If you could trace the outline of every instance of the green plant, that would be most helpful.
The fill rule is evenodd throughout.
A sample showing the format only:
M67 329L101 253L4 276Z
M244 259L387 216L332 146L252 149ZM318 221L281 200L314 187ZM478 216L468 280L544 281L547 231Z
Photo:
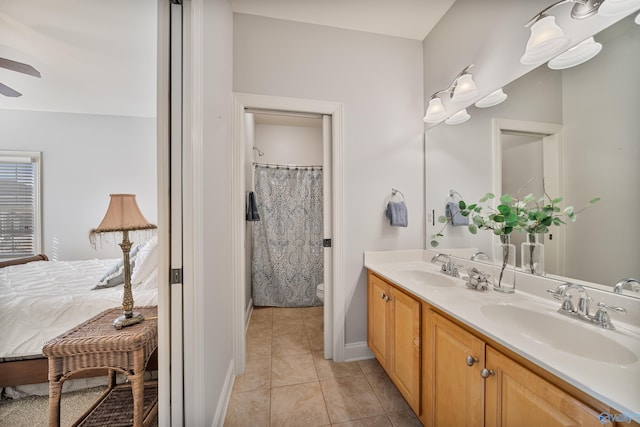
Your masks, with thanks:
M577 220L577 215L594 203L598 202L600 198L591 199L583 208L577 211L571 205L561 209L559 205L563 198L551 198L547 194L537 199L531 193L520 200L508 194L501 195L498 206L494 207L487 203L495 198L494 194L488 193L476 203L468 205L462 199L459 203L460 214L470 218L468 229L470 233L477 234L478 229L492 230L495 235L502 235L511 234L514 230L526 232L532 234L544 234L549 232L549 227L565 224L564 217L573 222ZM438 221L444 224L439 232L432 236L431 247L439 246L438 238L444 236L443 231L451 221L451 217L439 216Z

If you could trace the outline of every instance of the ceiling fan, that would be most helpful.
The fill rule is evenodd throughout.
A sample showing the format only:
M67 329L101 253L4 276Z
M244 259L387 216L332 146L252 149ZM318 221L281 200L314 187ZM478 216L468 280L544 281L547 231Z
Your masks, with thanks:
M4 68L29 75L39 78L41 77L41 73L31 66L31 65L11 60L6 58L0 57L0 67ZM21 93L1 83L0 84L0 94L9 97L19 97L23 95Z

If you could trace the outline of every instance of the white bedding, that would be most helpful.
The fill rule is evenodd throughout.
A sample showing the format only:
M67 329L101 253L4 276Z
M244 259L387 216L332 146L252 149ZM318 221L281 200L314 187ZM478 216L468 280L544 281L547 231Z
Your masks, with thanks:
M38 355L42 355L42 347L45 342L98 314L108 308L122 307L123 285L110 288L92 290L106 271L117 262L117 259L105 260L93 259L77 261L39 261L0 269L0 360ZM157 272L153 271L142 283L132 286L135 306L157 305Z

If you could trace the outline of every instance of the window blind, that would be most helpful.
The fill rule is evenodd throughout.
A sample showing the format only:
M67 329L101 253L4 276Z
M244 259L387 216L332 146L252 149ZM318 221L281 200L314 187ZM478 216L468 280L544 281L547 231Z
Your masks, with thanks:
M36 242L37 172L35 162L29 157L9 157L1 156L0 161L0 259L18 258L35 254Z

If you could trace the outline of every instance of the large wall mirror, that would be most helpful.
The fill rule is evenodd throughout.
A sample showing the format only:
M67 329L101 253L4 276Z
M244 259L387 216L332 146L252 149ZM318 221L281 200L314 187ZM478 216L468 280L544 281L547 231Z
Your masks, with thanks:
M426 136L427 243L441 227L436 218L443 214L449 190L454 189L468 202L475 202L487 192L512 194L521 189L520 197L530 193L541 194L543 176L547 192L564 198L564 203L579 208L596 196L602 200L579 215L576 222L555 228L547 242L554 256L546 268L548 275L610 288L623 278L640 278L640 111L640 26L635 23L633 14L594 36L603 46L601 53L586 63L564 70L551 70L544 64L504 88L508 100L497 106L483 109L472 107L468 109L472 119L460 125L441 124L428 130ZM439 248L476 247L490 255L493 239L491 231L481 231L473 236L463 227L447 226ZM640 293L625 289L624 295L640 297Z

